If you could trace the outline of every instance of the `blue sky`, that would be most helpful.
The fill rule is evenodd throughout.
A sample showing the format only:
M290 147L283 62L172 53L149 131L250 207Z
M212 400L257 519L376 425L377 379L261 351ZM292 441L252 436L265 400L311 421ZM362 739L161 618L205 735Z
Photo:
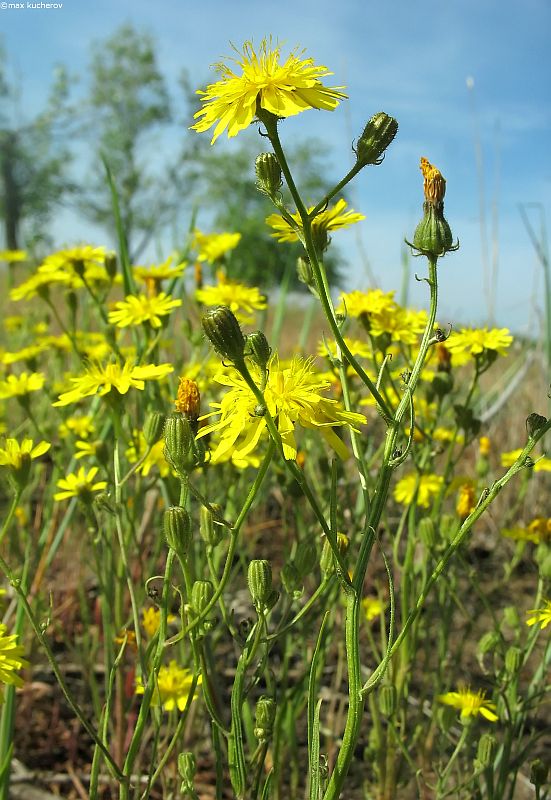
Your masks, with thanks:
M358 234L377 281L386 291L400 286L403 236L411 236L421 211L421 177L418 167L421 154L437 165L447 179L446 215L462 249L441 261L441 320L480 323L488 316L480 227L481 175L483 180L488 249L497 259L496 322L536 333L538 309L543 308L543 279L518 211L518 203L541 203L547 221L551 205L551 51L549 47L551 4L546 0L435 0L380 2L352 0L339 4L325 0L281 0L277 2L204 0L200 3L187 0L64 0L61 9L0 9L0 28L12 68L20 78L23 112L42 107L56 63L65 63L73 73L85 74L91 42L107 37L125 21L156 36L160 66L173 88L184 66L199 85L209 74L209 65L230 53L230 45L271 34L290 49L300 44L314 60L333 70L332 85L346 85L350 99L334 113L306 112L282 125L282 140L316 134L329 145L336 178L351 165L350 143L373 112L383 110L399 119L400 131L382 167L362 171L352 190L353 206L367 215L359 233L351 230L335 236L347 258L349 288L367 286L366 271L357 247ZM93 238L88 229L66 214L55 225L60 244ZM412 283L411 299L421 306L425 301L425 285ZM484 168L477 170L475 141L480 142ZM421 260L411 263L411 272L422 270ZM534 224L539 226L539 210L532 211ZM475 87L469 92L466 81L471 77Z

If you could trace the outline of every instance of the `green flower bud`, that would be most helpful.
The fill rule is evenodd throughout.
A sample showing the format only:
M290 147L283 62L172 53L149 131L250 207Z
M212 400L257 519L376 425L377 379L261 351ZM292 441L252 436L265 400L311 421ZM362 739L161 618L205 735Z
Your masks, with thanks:
M303 578L312 572L318 560L317 551L313 542L309 540L302 540L297 546L296 553L294 559L294 564L300 576Z
M476 761L475 763L475 767L480 768L487 768L492 762L497 742L495 737L490 733L486 733L481 736L478 744Z
M213 596L214 592L213 584L209 581L198 580L194 582L191 592L190 604L196 616L200 616L204 611Z
M523 654L521 649L517 646L511 646L506 650L505 661L505 665L507 672L510 676L514 676L517 674L523 663Z
M117 272L118 265L117 256L112 250L106 254L104 263L106 271L111 281L115 279Z
M282 171L276 156L272 153L262 153L255 159L256 186L262 193L273 199L278 193L282 186Z
M419 537L426 548L430 550L434 547L436 540L436 534L433 520L429 517L423 517L418 524L418 529Z
M336 571L337 565L329 540L326 538L324 541L320 563L320 567L323 574L327 576ZM345 534L337 533L337 544L338 550L341 556L345 555L348 549L349 541Z
M202 324L203 330L215 349L223 358L227 358L234 362L242 362L245 348L245 340L238 321L228 306L218 306L202 317Z
M196 772L196 759L194 754L188 751L179 754L178 759L178 771L181 778L188 784L192 785Z
M382 714L387 717L391 717L395 713L397 705L397 693L395 685L384 685L380 687L378 696L379 708Z
M163 516L163 532L168 545L181 557L186 557L192 541L191 520L187 511L183 508L179 506L174 506L166 509Z
M538 758L530 763L530 782L535 786L540 787L547 782L549 767L548 763L544 763L541 759Z
M222 539L222 526L215 523L212 512L204 506L201 506L200 513L200 518L199 529L201 537L206 543L212 547L216 547ZM221 509L220 507L216 506L216 510Z
M266 742L271 738L276 714L276 702L270 697L262 695L258 700L255 711L255 721L254 734L257 739L262 742Z
M300 256L297 260L297 274L299 281L308 286L315 296L318 296L313 269L309 260L307 257Z
M188 473L204 462L205 454L204 446L201 440L196 441L193 433L192 422L188 417L176 411L166 419L164 429L164 445L163 454L166 460L178 474Z
M423 203L424 214L423 218L416 228L413 239L413 246L421 254L431 257L441 257L450 251L454 249L452 232L443 214L443 203L435 206L428 202Z
M503 620L505 624L509 627L513 629L520 629L520 619L517 608L511 605L504 608L503 613Z
M143 431L145 441L148 446L151 446L157 442L162 436L165 423L165 416L163 413L154 411L148 413L144 424Z
M384 112L379 112L372 116L366 125L357 143L356 150L357 162L363 166L371 164L376 165L380 164L384 153L395 137L398 130L398 121Z
M301 577L294 563L288 562L283 567L281 571L281 579L286 592L290 595L297 598L302 594L302 582Z
M248 587L255 607L258 610L264 609L271 598L272 592L272 572L270 563L266 560L262 559L254 560L249 563L247 579Z
M261 370L265 371L272 351L264 334L260 330L246 336L246 343L251 359L259 366Z
M543 426L547 424L548 420L544 417L536 413L531 413L528 417L526 421L526 425L529 437L533 437Z

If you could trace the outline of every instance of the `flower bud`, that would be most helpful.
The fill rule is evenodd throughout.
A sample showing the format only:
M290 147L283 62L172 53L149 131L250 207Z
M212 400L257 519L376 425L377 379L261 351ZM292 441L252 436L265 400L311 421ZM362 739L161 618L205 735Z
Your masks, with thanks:
M326 577L336 571L337 564L329 540L325 537L320 562L320 567L322 572ZM341 556L345 555L348 549L349 541L345 534L337 533L337 547Z
M247 349L251 358L258 366L263 371L265 371L272 352L265 335L260 331L256 331L256 332L249 334L246 338Z
M172 549L181 557L185 557L187 554L192 541L191 520L187 511L183 508L179 506L174 506L166 509L163 516L163 532L168 545Z
M428 550L432 550L436 541L436 534L433 520L429 517L423 517L418 524L418 531L420 540Z
M299 281L307 286L315 296L318 296L314 273L309 259L304 256L299 256L297 260L297 274Z
M203 330L215 349L221 356L229 359L234 362L243 362L245 340L238 321L232 311L227 306L218 306L202 317L202 324Z
M104 266L110 280L112 281L116 278L118 264L116 252L110 251L105 256Z
M202 539L209 545L212 547L216 547L222 539L222 529L221 525L215 523L211 510L201 505L200 514L199 531ZM218 505L215 510L218 510Z
M164 445L163 454L166 460L175 471L181 474L190 472L203 463L205 454L204 447L201 441L196 442L190 419L176 411L166 419L164 430Z
M523 663L523 654L521 649L517 646L511 646L506 650L505 661L505 665L507 672L510 676L514 676L517 674Z
M260 153L255 161L256 186L262 193L273 199L278 193L282 186L282 171L276 156L272 153Z
M197 421L200 414L200 395L197 383L193 380L186 377L180 377L175 404L175 410L190 420L192 429L196 433L197 431Z
M257 739L262 742L266 742L271 738L276 714L276 702L270 697L262 695L258 700L255 711L255 721L254 734Z
M503 622L509 627L513 629L520 629L520 620L518 610L515 606L511 605L504 608L503 613Z
M193 753L188 751L179 754L178 759L178 771L182 781L180 788L180 793L185 797L192 797L197 796L194 789L194 780L196 772L196 759Z
M544 425L546 425L548 420L544 417L536 413L531 413L526 420L526 424L529 437L533 437Z
M452 232L443 214L443 203L441 208L437 208L426 201L423 206L424 215L417 227L414 234L413 243L414 248L424 255L431 257L441 257L450 251L454 249Z
M495 737L490 733L486 733L481 736L478 745L475 766L481 768L487 768L492 762L497 742Z
M283 567L281 571L281 579L286 592L293 597L297 599L302 595L302 582L301 577L294 563L292 562L287 562Z
M363 166L368 165L377 165L381 163L383 154L396 136L398 129L398 121L384 112L379 112L372 116L366 125L357 143L356 150L357 162Z
M191 592L190 605L197 616L200 616L204 611L213 596L214 592L213 584L209 581L198 580L194 582Z
M262 559L254 560L249 563L247 581L250 593L255 607L259 610L265 607L271 596L272 590L272 572L270 563L266 560Z
M384 685L380 687L378 700L379 702L379 708L382 714L387 717L391 717L395 713L397 704L397 693L395 685Z
M538 758L530 763L530 782L537 787L541 787L547 780L549 769L549 764L542 761L542 760Z
M147 416L144 424L143 431L145 441L148 446L151 446L157 442L162 437L165 420L165 415L160 412L150 412Z
M294 559L294 564L300 576L303 578L312 572L317 562L317 551L313 542L309 540L304 540L298 543Z

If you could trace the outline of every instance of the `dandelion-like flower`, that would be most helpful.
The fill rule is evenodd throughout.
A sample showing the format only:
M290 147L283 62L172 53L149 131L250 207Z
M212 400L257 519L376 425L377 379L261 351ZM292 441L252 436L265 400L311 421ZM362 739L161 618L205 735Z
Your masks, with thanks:
M312 221L312 228L313 236L318 239L328 232L348 227L365 219L364 215L347 208L346 200L340 199L331 207L319 213ZM279 214L275 213L266 217L266 223L275 230L271 235L280 242L295 242L299 240L299 236L296 230ZM298 212L290 215L300 229L302 224ZM314 207L308 208L308 212L312 211Z
M362 414L345 411L337 401L324 396L324 392L330 387L330 383L321 378L314 370L311 359L303 360L296 357L287 368L281 365L275 355L268 364L268 376L264 394L267 408L274 419L282 439L285 459L295 460L297 456L297 446L295 438L295 427L299 425L306 428L317 429L342 459L348 457L348 449L331 428L344 425L352 426L364 424L366 420ZM215 410L205 417L220 414L220 420L200 429L198 438L212 432L221 432L221 439L212 456L212 461L222 461L230 452L240 461L255 450L263 434L267 432L265 414L258 408L256 399L241 375L235 370L217 374L215 381L230 388L220 403L210 403ZM260 372L252 367L253 378L260 384L262 379Z
M359 317L365 314L369 316L381 314L385 311L393 311L398 307L394 299L394 290L386 293L379 289L370 289L366 291L355 290L349 293L343 293L341 296L341 302L338 310L342 313L346 312L349 317Z
M74 388L60 395L54 406L65 406L96 394L103 396L114 390L120 395L125 395L132 388L143 390L147 380L161 380L174 370L171 364L134 366L131 362L126 362L123 367L117 363L111 363L103 366L99 364L91 365L84 375L69 379Z
M242 72L238 74L223 62L214 66L221 80L207 86L206 91L199 91L203 106L194 116L200 120L191 127L198 131L205 131L215 125L211 144L227 129L229 138L236 136L240 131L246 129L262 109L280 118L290 117L310 108L334 110L345 95L340 91L343 87L328 88L321 83L320 79L332 74L325 66L316 66L311 58L301 59L296 51L292 52L284 63L280 63L280 48L264 38L257 54L251 42L245 42L241 53L236 50L238 57L231 59Z
M424 180L424 184L423 188L426 201L434 205L440 203L445 196L446 182L439 170L424 157L420 159L420 168L422 172Z
M174 299L168 294L163 292L149 296L144 294L127 296L124 301L118 301L115 305L115 310L109 312L108 321L120 328L139 325L146 322L154 328L160 328L162 324L161 317L167 316L176 308L182 305L182 300Z
M481 329L463 328L458 332L452 332L446 343L447 348L453 356L463 353L467 353L473 356L481 355L485 350L492 351L505 357L513 339L507 328L497 329L489 329L485 327Z
M87 502L91 500L93 493L104 490L107 486L107 481L102 481L94 482L96 475L98 471L98 467L93 467L86 471L84 467L80 467L77 473L71 473L57 482L57 486L62 490L54 495L54 500L59 501L73 497L77 497Z
M152 283L158 284L165 280L172 280L181 276L187 266L187 262L183 262L173 265L172 262L173 259L171 255L166 261L160 264L154 264L147 266L137 265L133 267L132 271L134 278L148 285Z
M5 448L0 448L0 466L7 466L16 470L20 469L24 461L28 461L36 459L46 453L52 445L44 440L35 446L32 439L26 438L20 444L16 439L8 438L5 443Z
M241 233L236 232L234 233L226 232L205 234L198 230L195 230L193 240L193 246L198 252L198 261L213 264L221 259L227 253L236 248L241 239Z
M7 629L6 625L0 623L0 705L3 701L4 697L1 684L19 686L23 685L23 679L15 672L24 667L29 667L29 662L22 658L23 650L23 646L17 644L17 634L6 635Z
M526 621L527 626L532 626L538 624L543 631L551 622L551 600L544 600L544 604L541 608L529 610L526 613L533 616L529 617Z
M460 687L458 692L449 692L438 696L438 700L442 703L453 707L461 711L460 715L462 719L467 720L471 717L475 717L479 714L489 721L495 722L499 719L496 713L496 704L485 699L485 691L479 690L475 693L470 690L470 687Z
M33 392L41 390L45 382L45 375L41 373L28 373L24 372L19 375L8 375L5 381L0 381L0 399L5 399L15 397L24 397Z
M410 505L415 499L417 505L428 509L432 497L439 492L443 482L442 476L434 475L419 475L416 473L410 473L399 480L394 489L393 495L396 501L403 505Z
M87 415L77 416L68 417L64 422L59 425L58 430L60 437L67 438L71 435L77 436L81 440L85 439L95 433L95 427L92 416Z
M246 285L228 280L220 274L217 285L208 285L196 291L195 296L197 301L207 306L228 306L242 324L250 323L255 310L261 310L266 308L266 298L257 287L250 287Z
M0 250L0 261L7 263L23 262L27 260L28 256L27 251L17 250Z
M363 598L361 603L365 618L368 623L380 618L386 607L386 605L379 597L370 596Z
M152 700L153 705L162 705L164 710L171 711L177 708L181 711L185 710L194 677L189 670L179 667L175 660L171 660L168 666L161 666L158 673L156 683L156 689L153 693ZM142 679L138 678L136 682L136 694L144 694L144 687ZM197 687L202 683L202 676L198 676Z
M505 467L509 467L513 465L521 454L523 450L517 449L512 451L506 452L501 454L501 464ZM536 458L533 468L533 472L547 472L551 471L551 459L544 456Z

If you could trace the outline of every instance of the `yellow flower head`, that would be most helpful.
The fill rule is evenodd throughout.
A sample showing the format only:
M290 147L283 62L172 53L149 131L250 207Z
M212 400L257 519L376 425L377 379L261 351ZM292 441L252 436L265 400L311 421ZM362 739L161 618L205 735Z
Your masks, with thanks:
M227 280L223 275L218 275L218 285L208 285L196 291L195 296L198 302L210 307L221 306L228 306L241 324L249 324L252 320L251 314L256 310L266 309L266 298L257 287L251 287L235 282Z
M542 630L548 626L551 622L551 600L544 600L544 604L542 608L529 610L526 613L533 616L529 617L526 621L527 626L532 626L538 624Z
M394 290L386 293L379 289L370 289L364 292L357 290L347 293L341 294L341 302L339 306L339 311L344 313L345 309L348 317L360 317L362 314L373 315L381 314L385 311L394 311L397 307L394 298Z
M175 410L183 414L193 421L197 421L200 413L200 394L198 386L195 380L190 379L186 377L180 377L175 406Z
M280 47L263 38L257 55L251 42L246 42L241 53L236 50L238 58L231 59L241 70L241 74L237 74L228 65L221 63L214 66L221 80L207 86L206 91L198 91L204 106L194 115L201 120L191 127L198 131L205 131L215 125L212 144L226 128L230 139L250 125L261 108L280 118L290 117L310 108L334 110L341 99L347 97L340 91L343 87L327 88L319 79L332 74L326 67L315 65L312 59L301 59L296 51L292 52L283 64L280 63Z
M17 250L0 250L0 261L8 263L13 263L26 261L28 257L27 251Z
M442 476L432 475L419 475L413 472L403 477L395 486L393 495L396 501L403 505L410 505L415 500L417 505L425 508L429 507L431 498L440 491L443 481Z
M52 445L44 440L35 446L33 446L33 440L28 438L24 439L20 444L14 439L6 439L5 449L0 448L0 466L7 466L15 470L19 470L25 461L30 461L39 457L46 453Z
M495 704L485 699L485 693L482 689L475 693L470 690L470 687L460 687L458 692L450 692L438 696L438 700L461 711L460 715L462 719L466 719L480 715L491 722L495 722L499 719L495 712L496 708Z
M29 662L22 658L23 647L17 644L17 634L6 635L7 628L5 624L0 624L0 705L4 699L1 684L20 686L24 683L21 677L16 674L16 670L29 666Z
M533 468L534 472L547 472L551 471L551 459L544 456L540 456L534 459L534 466ZM513 465L523 451L520 448L515 450L501 454L501 464L505 467L509 467Z
M491 451L491 442L488 436L481 436L479 439L479 455L484 458L488 457Z
M331 207L319 213L312 221L312 234L318 242L329 231L346 228L364 219L365 216L352 210L346 210L347 204L345 200L340 199ZM299 236L296 230L279 214L275 213L266 217L266 223L275 230L272 236L280 242L294 242L299 240ZM298 212L290 215L300 230L302 224ZM314 206L307 210L312 211Z
M232 233L228 232L205 234L195 229L193 241L193 246L198 252L198 261L213 264L221 259L227 253L236 248L240 241L241 237L241 233Z
M445 196L446 182L439 170L429 162L426 158L422 157L420 161L420 168L422 172L424 180L423 188L426 202L435 205L441 202Z
M45 382L45 375L41 373L28 373L24 372L19 375L8 375L6 381L0 381L0 399L4 399L14 397L23 397L32 392L41 390Z
M182 262L176 265L172 265L172 255L166 261L160 264L155 264L147 266L135 265L132 271L135 279L148 285L152 282L157 284L165 280L171 280L181 276L188 263Z
M66 419L65 422L60 424L58 430L60 437L67 438L71 435L77 436L80 439L86 439L95 432L95 427L92 416L87 415L82 416L73 416Z
M123 367L117 363L111 363L104 366L99 364L91 365L84 375L69 379L75 388L60 395L54 406L64 406L75 403L88 396L98 394L102 396L114 390L120 395L125 395L131 387L144 390L146 380L160 380L173 371L173 366L169 364L133 366L131 362L126 362Z
M367 622L371 622L376 619L379 619L386 607L386 605L379 597L369 596L362 599L362 608Z
M283 442L284 457L289 460L295 460L297 456L297 446L294 433L296 425L320 430L321 434L342 459L348 457L348 449L331 428L335 426L347 425L351 426L365 424L365 417L360 414L345 411L336 400L326 398L323 393L331 386L314 371L312 360L294 359L288 367L281 366L276 355L269 362L267 383L264 392L267 408L275 421ZM221 460L229 453L233 453L239 461L254 451L263 434L267 432L265 413L258 408L256 398L240 374L234 369L216 376L217 382L230 388L220 403L210 403L216 410L205 416L220 414L220 420L199 430L198 437L218 430L221 434L221 439L212 457L213 462ZM262 375L253 367L253 376L260 384Z
M465 483L460 487L456 507L456 511L459 517L463 520L467 518L476 507L475 494L475 486L471 483Z
M182 300L174 299L162 291L161 293L148 296L141 294L137 296L129 295L122 301L115 303L115 310L109 312L108 321L120 328L139 325L147 322L154 328L160 328L162 324L161 317L169 315L173 309L182 305Z
M156 690L153 694L152 705L162 705L164 710L171 711L177 708L181 711L185 709L193 681L193 677L190 671L179 667L175 660L171 660L168 666L161 666L158 673L156 683ZM144 694L144 688L142 680L138 678L136 682L136 694ZM203 682L200 674L197 681L197 687Z
M494 352L500 355L506 356L513 339L507 328L489 330L486 327L481 329L474 329L464 328L459 332L452 332L446 342L446 346L454 358L456 354L468 353L474 357L482 354L485 350Z
M107 486L107 481L93 482L98 471L98 467L93 467L87 471L82 466L77 473L71 473L57 482L57 486L62 490L54 495L54 500L59 501L74 497L78 497L86 502L90 502L93 493L104 490Z

